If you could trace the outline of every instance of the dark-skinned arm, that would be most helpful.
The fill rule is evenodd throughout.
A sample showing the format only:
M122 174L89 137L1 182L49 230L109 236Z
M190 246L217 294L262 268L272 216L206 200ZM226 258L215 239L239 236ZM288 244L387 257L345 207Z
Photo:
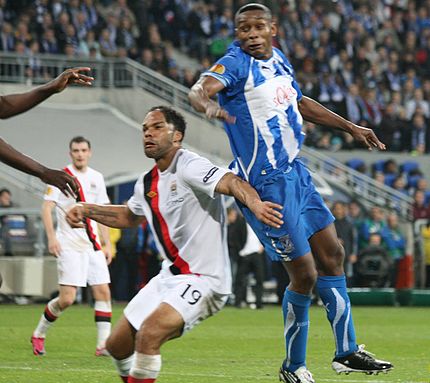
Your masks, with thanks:
M70 226L74 228L80 228L84 227L83 222L83 218L89 218L98 222L103 225L115 228L124 228L137 226L144 221L144 216L140 216L136 215L129 209L127 205L105 205L86 203L78 203L71 208L67 213L66 218Z
M282 210L282 206L269 201L262 201L257 192L250 184L238 177L232 173L226 173L220 180L216 186L215 191L222 194L233 196L252 211L256 218L265 224L273 227L278 228L283 224L282 217L282 213L278 210Z
M313 123L343 130L354 136L352 137L370 150L374 148L381 150L385 150L385 146L376 136L372 129L366 128L355 124L347 120L326 108L316 101L308 97L303 96L298 105L299 106L299 110L304 119Z
M188 95L189 100L194 109L199 112L205 113L208 119L216 118L230 123L234 123L235 119L215 101L210 98L214 96L219 92L224 89L224 85L218 80L210 76L203 76L192 87Z
M48 168L26 155L18 151L2 139L0 139L0 160L10 166L31 175L39 178L43 182L57 187L67 196L74 196L79 189L74 178L62 171Z
M5 119L27 111L45 100L54 94L63 91L68 86L72 84L87 86L91 86L94 79L81 73L90 71L90 68L86 67L75 68L67 69L56 78L43 85L42 85L24 93L0 96L0 118Z

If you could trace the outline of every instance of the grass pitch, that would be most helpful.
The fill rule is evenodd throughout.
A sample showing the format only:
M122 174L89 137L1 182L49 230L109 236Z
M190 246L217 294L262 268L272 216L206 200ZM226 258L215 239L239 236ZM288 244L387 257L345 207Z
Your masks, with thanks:
M164 383L216 383L227 382L242 383L257 382L266 383L278 381L277 372L284 354L281 307L265 307L264 310L255 311L243 309L226 308L214 317L207 320L184 337L166 344L162 350L163 362L162 371L157 382ZM32 356L29 338L45 306L18 306L0 305L0 383L120 383L110 359L95 357L95 328L93 320L93 310L87 306L73 306L61 317L50 331L46 343L47 355L43 357ZM368 349L382 359L391 360L396 368L388 375L368 376L363 374L335 375L330 366L334 348L333 338L323 308L312 307L308 354L308 367L318 382L380 383L385 382L414 383L430 383L430 308L400 308L388 307L380 308L354 307L354 318L359 342L368 345ZM122 306L115 305L114 310L114 323L122 311Z

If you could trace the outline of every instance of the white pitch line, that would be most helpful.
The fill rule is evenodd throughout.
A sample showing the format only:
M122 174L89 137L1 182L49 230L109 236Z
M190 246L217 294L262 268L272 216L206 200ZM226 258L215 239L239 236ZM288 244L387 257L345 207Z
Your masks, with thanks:
M161 375L172 375L184 377L202 377L211 378L230 379L234 379L238 377L236 377L220 374L189 373L167 372L162 372ZM105 373L110 371L98 369L86 369L66 368L62 367L61 369L56 369L50 368L48 372L90 372ZM39 368L20 366L0 366L0 369L9 370L36 371L47 371L46 368ZM364 379L357 380L353 380L348 378L343 375L343 383L386 383L390 381L385 380L383 381L377 380L362 380ZM271 376L245 376L243 375L239 377L245 379L261 381L264 380L274 380L275 375ZM390 382L412 383L430 383L427 381L405 381L395 380ZM333 382L333 379L323 379L319 378L318 381L321 382ZM338 379L342 378L339 375Z

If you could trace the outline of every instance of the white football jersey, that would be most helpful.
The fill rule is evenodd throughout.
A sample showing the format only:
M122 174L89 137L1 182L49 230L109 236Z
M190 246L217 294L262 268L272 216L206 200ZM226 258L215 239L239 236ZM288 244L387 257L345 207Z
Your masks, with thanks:
M208 276L214 278L214 291L221 294L229 294L231 290L231 272L228 252L225 205L223 196L215 192L216 186L222 177L230 171L215 166L208 160L188 150L179 149L168 169L162 172L156 166L150 171L140 176L135 185L134 194L128 202L128 206L134 214L146 216L156 240L157 245L164 259L163 270L176 274L194 274Z
M72 229L65 219L65 211L77 202L85 202L103 204L107 204L110 202L107 194L103 175L93 169L88 167L85 173L77 171L72 165L68 165L64 170L69 174L74 176L78 180L80 188L78 196L76 200L71 197L67 197L56 187L49 185L44 196L44 200L56 202L56 206L57 227L56 232L57 238L63 250L66 249L75 249L75 250L92 248L95 250L101 250L97 222L89 219L85 219L85 223L86 227L81 229Z

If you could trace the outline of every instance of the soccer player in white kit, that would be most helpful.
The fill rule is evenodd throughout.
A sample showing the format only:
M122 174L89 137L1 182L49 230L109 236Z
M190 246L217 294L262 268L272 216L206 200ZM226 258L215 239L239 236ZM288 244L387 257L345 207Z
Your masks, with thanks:
M56 187L48 186L42 207L42 217L47 235L49 252L57 257L59 296L49 301L32 336L31 341L34 355L44 355L46 333L63 311L73 304L76 298L77 287L91 286L95 303L94 307L97 332L96 356L109 355L105 349L105 342L110 333L111 325L111 298L109 286L110 280L108 265L112 259L108 228L86 218L84 227L80 229L72 229L66 221L65 210L78 201L103 204L109 204L103 175L88 166L91 155L91 145L89 141L80 135L71 140L69 146L72 163L63 170L76 179L79 185L79 190L77 198L67 197ZM52 211L55 207L57 222L57 228L55 231L52 216ZM104 246L103 251L100 240L99 228Z
M143 140L145 154L157 162L153 169L139 177L135 185L134 194L126 205L116 205L78 204L68 211L67 220L74 227L80 227L82 219L90 218L108 226L121 228L139 224L146 216L164 260L160 273L149 282L129 303L107 342L106 347L112 356L123 381L130 383L154 383L158 376L161 368L160 348L162 344L187 332L200 322L219 311L224 305L231 290L231 273L227 247L226 214L222 194L233 195L252 210L256 217L268 226L279 227L282 223L281 206L268 202L262 202L255 190L250 185L227 170L215 166L208 160L180 147L184 136L186 123L181 115L169 107L160 106L152 108L143 121Z

